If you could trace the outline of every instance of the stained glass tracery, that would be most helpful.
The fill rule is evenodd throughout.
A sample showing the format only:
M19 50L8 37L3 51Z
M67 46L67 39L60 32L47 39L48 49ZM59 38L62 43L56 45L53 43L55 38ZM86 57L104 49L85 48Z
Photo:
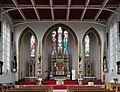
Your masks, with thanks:
M31 57L35 57L35 38L33 34L30 39L30 55Z
M56 33L55 29L52 33L52 43L53 41L52 48L53 48L52 55L56 54L56 48L57 50L56 43L57 39L56 38L57 36Z
M64 43L64 54L68 55L68 32L66 31L64 31L64 41L63 39Z
M52 55L54 55L58 53L58 52L62 52L63 54L68 55L68 42L69 44L68 39L68 31L64 30L62 27L58 27L58 29L52 31Z
M85 56L88 57L90 56L90 39L89 35L86 35L85 38Z
M59 27L58 30L58 51L62 51L63 47L61 46L63 46L62 41L62 35L63 31L61 27Z

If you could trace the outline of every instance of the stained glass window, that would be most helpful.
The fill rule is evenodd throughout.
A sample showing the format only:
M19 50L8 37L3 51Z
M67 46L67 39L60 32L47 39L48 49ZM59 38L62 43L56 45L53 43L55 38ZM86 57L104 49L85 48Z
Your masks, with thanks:
M58 27L58 28L52 31L52 55L58 54L57 53L57 52L61 52L66 55L68 55L68 31L64 30L62 27Z
M68 55L68 32L66 31L64 31L64 54Z
M30 39L30 53L31 57L35 57L35 38L33 34Z
M62 51L63 47L61 46L63 46L62 41L62 33L63 31L61 27L59 27L58 30L58 51Z
M53 42L52 46L53 44L52 49L53 47L52 55L56 54L57 51L55 50L57 49L56 44L57 38L56 40L57 34L56 36L56 32L55 29L52 33L52 42Z
M85 38L85 56L88 57L90 56L90 39L89 35L86 35Z

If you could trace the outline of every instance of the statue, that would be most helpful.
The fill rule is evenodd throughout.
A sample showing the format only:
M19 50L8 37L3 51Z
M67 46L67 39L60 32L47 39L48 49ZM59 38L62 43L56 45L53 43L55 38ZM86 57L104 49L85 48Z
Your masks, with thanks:
M12 65L13 65L12 68L12 72L14 72L14 74L17 70L17 58L18 57L14 56L12 62L13 60Z
M41 56L40 54L38 58L39 62L41 62Z
M103 71L106 72L107 72L107 60L105 55L103 58Z
M79 61L80 63L82 58L80 54L79 59Z
M39 61L38 64L38 69L41 69L41 56L39 54L38 61Z

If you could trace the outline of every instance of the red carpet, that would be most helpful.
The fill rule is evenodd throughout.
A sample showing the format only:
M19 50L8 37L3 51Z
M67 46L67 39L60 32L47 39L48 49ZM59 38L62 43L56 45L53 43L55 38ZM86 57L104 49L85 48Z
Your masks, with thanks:
M41 84L47 86L48 85L53 86L53 89L56 90L57 89L58 90L62 90L67 89L67 86L74 86L72 85L77 86L79 85L77 80L64 80L64 85L56 85L56 80L46 80ZM34 81L20 81L15 84L17 85L39 85ZM94 81L94 85L98 85L96 86L100 85L103 85L103 83L98 81ZM83 85L88 85L88 82L84 82ZM92 80L91 82L93 82Z
M56 85L56 80L46 80L41 84L46 85Z
M63 89L61 90L66 89L67 89L67 86L78 85L79 85L77 80L64 80L64 85L56 85L56 80L45 80L43 83L43 85L49 85L53 86L54 91L56 89L60 89L58 90Z
M53 87L54 90L59 89L60 91L60 89L64 90L62 89L67 89L67 86L56 86L58 85L54 86Z
M28 81L24 81L20 82L17 82L16 85L37 85L36 82Z
M64 85L78 85L78 81L76 80L64 80ZM56 80L45 80L43 83L43 85L56 85Z
M67 89L67 86L78 85L79 85L77 80L64 80L64 85L56 85L56 80L46 80L41 84L46 86L47 85L53 86L54 91L56 89L60 89L58 90L63 89L61 90L66 89ZM17 82L16 85L37 85L36 82L28 81L19 81L21 82Z

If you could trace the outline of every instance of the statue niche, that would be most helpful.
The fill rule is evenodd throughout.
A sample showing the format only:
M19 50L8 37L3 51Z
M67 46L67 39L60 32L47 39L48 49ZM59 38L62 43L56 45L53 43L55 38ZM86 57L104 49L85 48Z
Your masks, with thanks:
M85 76L89 77L88 76L90 77L94 76L94 67L93 63L88 60L85 62Z
M31 59L31 61L26 63L26 77L34 77L35 75L35 64Z

